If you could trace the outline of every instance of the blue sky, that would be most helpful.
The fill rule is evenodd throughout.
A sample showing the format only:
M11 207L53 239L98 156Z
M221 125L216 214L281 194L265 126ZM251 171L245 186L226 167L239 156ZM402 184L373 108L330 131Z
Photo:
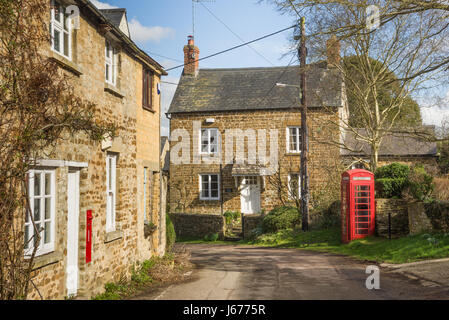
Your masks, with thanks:
M271 5L264 2L259 4L257 0L207 0L202 3L195 3L195 44L200 48L200 58L243 43L241 39L249 41L292 25L295 20L294 16L282 15ZM187 41L187 36L192 34L192 0L90 0L99 8L110 8L115 7L126 8L129 22L132 39L145 51L167 69L183 63L183 47ZM200 62L200 68L256 67L288 65L292 56L284 56L290 49L291 30L252 44L252 48L244 47ZM443 118L449 118L449 109L436 107L421 109L424 123L440 125ZM176 86L167 84L162 84L162 112L166 112L172 99ZM164 81L177 83L182 71L182 67L169 72L168 76L163 78ZM162 135L168 135L168 121L164 115L162 121ZM225 27L216 17L227 25ZM449 91L446 99L449 101Z
M241 39L249 41L285 28L293 24L295 20L294 16L281 15L274 7L265 3L260 4L255 0L218 0L195 4L195 44L200 48L200 58L243 43ZM131 31L131 38L144 50L167 69L183 63L183 47L187 42L187 36L192 34L192 0L165 0L161 1L149 0L91 0L94 4L101 8L116 7L126 8ZM292 56L283 56L289 51L291 32L287 31L253 44L252 49L246 46L231 52L209 59L200 62L200 68L255 67L288 65ZM163 113L167 110L177 86L166 84L162 84L162 103ZM169 76L163 78L164 81L177 83L182 71L182 67L169 72ZM162 135L168 135L168 122L163 115L162 130ZM212 15L205 7L212 11Z

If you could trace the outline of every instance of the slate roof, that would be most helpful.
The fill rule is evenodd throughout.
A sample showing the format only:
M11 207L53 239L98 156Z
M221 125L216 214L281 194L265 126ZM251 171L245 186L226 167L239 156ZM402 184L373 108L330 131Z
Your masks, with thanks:
M126 14L126 9L119 8L117 9L101 9L99 10L115 27L119 28L124 14Z
M379 156L401 157L410 156L414 157L417 156L437 156L437 146L436 142L429 142L422 139L405 134L392 134L386 136L383 140L379 152ZM348 132L345 137L345 145L357 152L353 152L343 148L341 152L343 156L369 156L371 153L369 146L366 142L361 141L357 139L355 134L351 132ZM364 134L365 129L358 129L360 134Z
M290 66L288 67L249 68L223 69L200 69L197 76L182 75L168 112L170 113L255 110L268 109L285 109L299 106L299 88L290 87L282 88L274 86L278 82L296 86L300 86L300 66ZM342 98L342 87L343 83L336 68L328 69L326 61L308 65L307 91L308 107L339 107L343 105Z

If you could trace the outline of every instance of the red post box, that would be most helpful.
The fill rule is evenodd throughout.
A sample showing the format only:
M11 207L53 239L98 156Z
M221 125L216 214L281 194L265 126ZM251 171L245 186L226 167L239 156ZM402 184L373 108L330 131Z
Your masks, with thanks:
M342 174L341 189L341 209L342 231L342 242L347 243L353 240L363 238L374 234L375 226L375 197L374 174L369 171L361 169L348 170Z
M90 263L91 262L92 248L92 221L93 219L92 210L87 210L86 229L86 263Z

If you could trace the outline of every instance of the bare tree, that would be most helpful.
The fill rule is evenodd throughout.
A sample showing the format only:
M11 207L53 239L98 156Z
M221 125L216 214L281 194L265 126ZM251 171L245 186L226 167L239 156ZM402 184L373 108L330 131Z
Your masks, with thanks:
M346 86L346 94L352 98L359 121L358 128L351 125L348 117L324 125L334 125L340 128L344 136L352 136L363 145L367 145L369 149L363 148L356 150L343 139L322 142L337 144L342 148L355 153L364 153L369 160L370 170L375 171L378 165L379 151L385 138L393 134L425 136L429 139L434 139L428 132L400 126L399 119L405 104L409 102L411 97L427 90L441 85L443 77L448 76L444 72L444 68L449 62L449 49L447 40L449 33L449 26L447 18L448 11L436 10L422 3L422 10L403 11L397 15L398 2L411 6L412 1L386 1L312 0L273 1L281 11L308 16L308 30L311 30L308 40L309 56L311 60L319 60L330 54L335 57L340 50L344 58L340 61L337 57L331 66L339 71ZM376 5L380 12L379 24L371 20L367 10L370 5ZM332 50L327 50L324 44L330 39ZM311 139L319 140L319 136L315 135L311 131ZM380 92L385 90L391 94L381 96Z
M98 120L99 109L95 105L75 96L67 78L57 65L46 57L44 53L50 46L50 36L46 19L48 15L50 2L45 0L0 0L0 189L0 299L26 299L33 283L31 278L37 246L24 257L27 243L40 241L40 232L31 213L28 197L28 172L35 165L37 160L56 147L63 137L69 138L82 133L88 135L92 140L99 141L106 135L114 136L116 129L114 125ZM31 220L35 236L25 242L24 231L25 219Z

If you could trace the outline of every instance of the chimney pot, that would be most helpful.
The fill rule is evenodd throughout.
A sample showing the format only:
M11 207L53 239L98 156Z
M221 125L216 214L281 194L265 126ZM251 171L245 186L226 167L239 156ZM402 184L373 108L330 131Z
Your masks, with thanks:
M186 46L184 46L184 74L187 75L191 75L196 76L198 72L199 66L199 49L194 44L194 38L191 34L188 37L188 42Z

